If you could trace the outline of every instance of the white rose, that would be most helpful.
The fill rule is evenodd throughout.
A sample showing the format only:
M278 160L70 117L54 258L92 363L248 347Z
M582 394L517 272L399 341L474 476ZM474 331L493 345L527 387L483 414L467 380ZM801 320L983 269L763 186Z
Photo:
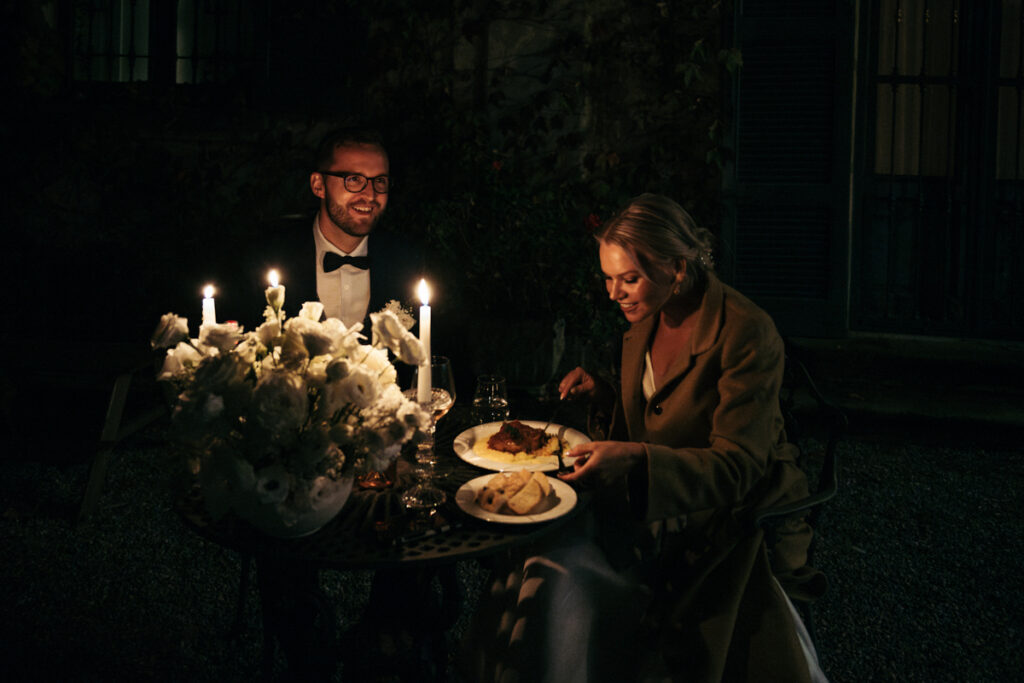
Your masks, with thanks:
M313 301L303 303L298 315L299 318L306 319L315 322L319 322L324 312L324 306L319 302Z
M151 337L151 347L155 349L158 348L169 348L184 340L188 339L188 326L187 319L178 316L172 313L168 313L163 315L154 332Z

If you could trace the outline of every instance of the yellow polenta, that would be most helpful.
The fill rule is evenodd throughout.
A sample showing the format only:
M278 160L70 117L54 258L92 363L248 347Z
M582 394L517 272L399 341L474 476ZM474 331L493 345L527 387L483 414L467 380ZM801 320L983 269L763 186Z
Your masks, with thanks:
M473 446L473 451L480 457L500 462L521 464L526 463L536 463L540 464L557 463L557 453L559 449L564 449L567 445L556 436L551 436L546 443L539 448L531 452L521 451L517 453L511 453L492 449L488 447L487 443L491 436L498 431L497 428L494 432L476 440Z

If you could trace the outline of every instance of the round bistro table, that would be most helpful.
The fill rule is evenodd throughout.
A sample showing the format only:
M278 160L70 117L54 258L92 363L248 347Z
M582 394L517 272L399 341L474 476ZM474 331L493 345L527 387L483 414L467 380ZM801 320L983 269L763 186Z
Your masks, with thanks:
M479 520L456 507L455 493L465 482L490 472L459 460L451 446L456 435L471 425L468 410L458 405L438 425L434 447L441 456L435 483L448 494L448 501L429 518L406 511L399 498L402 488L411 482L407 465L398 469L395 485L380 490L355 488L342 510L331 522L308 536L291 539L272 538L232 515L214 520L206 510L201 491L195 482L178 501L178 513L189 528L206 539L240 553L243 561L235 628L241 627L251 563L255 561L263 624L263 670L272 670L276 643L285 651L291 671L302 680L332 680L341 651L334 635L334 608L318 585L321 570L373 570L375 574L368 612L371 622L363 630L411 627L426 639L434 641L458 619L461 600L455 574L455 562L511 556L513 551L550 538L580 511L587 497L583 495L570 512L552 520L528 524L503 524ZM432 648L437 674L443 677L445 649L434 642ZM443 597L441 605L427 597L435 578L439 579Z

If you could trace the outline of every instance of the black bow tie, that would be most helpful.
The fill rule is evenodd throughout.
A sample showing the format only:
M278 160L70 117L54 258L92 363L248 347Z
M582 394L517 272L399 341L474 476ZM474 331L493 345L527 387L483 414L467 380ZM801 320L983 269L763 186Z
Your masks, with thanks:
M365 270L370 267L370 256L364 256L355 257L349 256L342 256L334 252L325 252L323 259L323 269L325 273L331 272L346 264L354 266L360 269Z

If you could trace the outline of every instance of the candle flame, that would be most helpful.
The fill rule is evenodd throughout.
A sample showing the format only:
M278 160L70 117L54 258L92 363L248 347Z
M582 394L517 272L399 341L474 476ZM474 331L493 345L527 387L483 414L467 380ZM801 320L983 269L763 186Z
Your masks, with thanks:
M279 277L278 273L276 269L271 269L268 274L268 280L271 287L277 287L279 284Z
M214 293L214 287L210 284L208 284L204 287L203 294L205 298L212 298Z
M425 279L421 279L417 288L417 293L423 305L428 305L431 293L428 285Z

